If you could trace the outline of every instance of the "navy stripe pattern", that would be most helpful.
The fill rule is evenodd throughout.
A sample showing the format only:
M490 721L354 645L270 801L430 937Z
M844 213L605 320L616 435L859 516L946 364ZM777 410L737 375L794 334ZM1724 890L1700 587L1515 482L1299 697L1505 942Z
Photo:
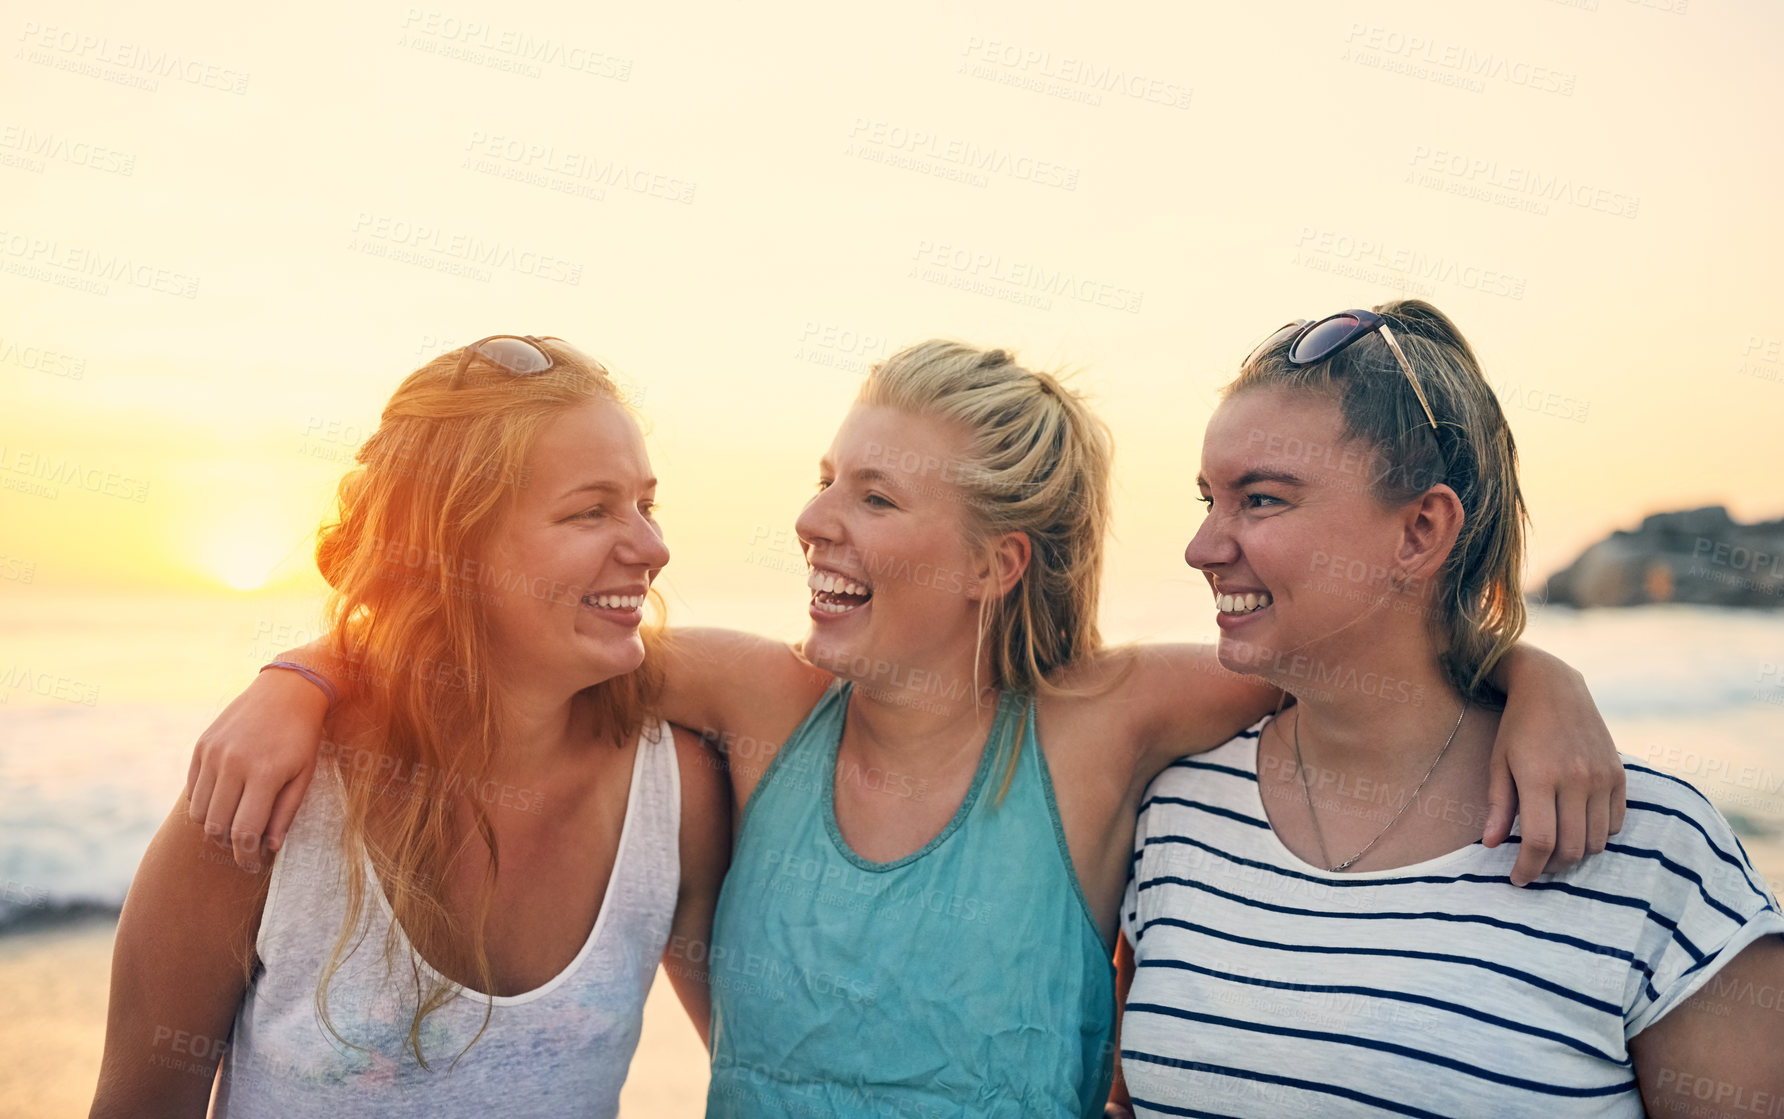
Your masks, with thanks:
M1138 964L1121 1031L1123 1069L1138 1116L1430 1115L1642 1115L1627 1040L1682 1002L1755 938L1784 931L1784 916L1724 820L1690 785L1626 761L1628 808L1625 826L1603 854L1521 890L1508 881L1519 846L1471 847L1398 871L1340 875L1310 868L1284 848L1267 822L1257 777L1257 743L1267 718L1218 749L1166 768L1144 798L1121 922Z

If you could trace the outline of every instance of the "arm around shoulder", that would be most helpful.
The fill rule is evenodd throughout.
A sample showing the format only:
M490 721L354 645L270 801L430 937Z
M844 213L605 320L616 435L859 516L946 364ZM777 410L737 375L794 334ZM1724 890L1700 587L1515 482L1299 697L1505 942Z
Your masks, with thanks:
M201 825L190 820L184 803L176 805L149 846L124 904L115 942L105 1044L91 1115L94 1119L205 1116L218 1066L247 985L270 872L247 873L237 867L228 849L206 839Z
M1282 691L1257 677L1236 673L1221 664L1213 646L1192 644L1159 644L1129 646L1105 651L1064 679L1070 687L1080 683L1093 693L1103 691L1118 725L1125 726L1135 752L1136 782L1142 787L1176 758L1216 748L1280 704Z
M662 703L664 717L709 739L738 730L741 724L758 722L766 714L771 720L783 707L801 715L832 677L802 659L792 646L770 638L739 631L706 627L668 630L663 647L665 675Z

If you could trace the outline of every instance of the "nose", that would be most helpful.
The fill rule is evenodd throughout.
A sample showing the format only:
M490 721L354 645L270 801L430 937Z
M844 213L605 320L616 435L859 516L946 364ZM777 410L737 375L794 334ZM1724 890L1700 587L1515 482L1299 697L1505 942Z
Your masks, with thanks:
M1211 509L1186 547L1184 557L1188 565L1205 572L1233 562L1237 557L1238 551L1236 542L1228 528L1226 518L1217 511Z
M839 487L832 485L821 490L808 501L796 519L795 526L796 534L809 555L812 550L835 545L840 540L841 530L836 511L836 501L840 499Z
M661 526L648 517L641 515L632 518L623 545L621 559L628 564L648 567L653 574L666 566L670 559L670 553L663 536Z

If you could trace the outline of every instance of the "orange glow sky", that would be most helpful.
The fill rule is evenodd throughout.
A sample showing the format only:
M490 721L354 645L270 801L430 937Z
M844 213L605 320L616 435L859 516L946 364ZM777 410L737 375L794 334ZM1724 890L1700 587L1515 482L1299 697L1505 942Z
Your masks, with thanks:
M1779 280L1783 10L1756 0L1513 0L1509 4L1173 5L1039 12L1031 6L755 9L742 6L341 4L148 6L76 1L12 7L0 79L0 566L30 564L39 589L162 592L315 586L307 542L349 457L399 378L431 354L493 332L555 333L608 360L642 392L675 560L669 574L677 620L728 621L725 602L799 597L782 540L867 360L931 335L1015 348L1032 365L1075 368L1117 433L1119 490L1109 609L1138 616L1184 594L1197 446L1217 389L1253 342L1283 321L1420 293L1451 313L1479 350L1518 436L1534 524L1532 573L1544 576L1589 542L1652 511L1721 502L1745 519L1784 516L1778 436L1784 422L1784 283ZM1086 295L1037 293L1022 276L1067 272ZM497 258L484 275L447 274L471 243Z

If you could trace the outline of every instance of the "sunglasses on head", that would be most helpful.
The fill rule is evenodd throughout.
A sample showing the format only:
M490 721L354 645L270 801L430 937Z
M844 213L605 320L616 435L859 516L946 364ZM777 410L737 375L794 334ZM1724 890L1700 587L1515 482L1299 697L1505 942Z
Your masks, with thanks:
M549 336L542 337L506 335L488 336L466 347L453 376L453 384L458 385L473 358L481 358L509 373L518 376L529 376L546 372L558 365L558 360L542 343L553 342L574 352L574 348L560 338Z
M1397 360L1413 390L1434 432L1439 430L1434 415L1411 365L1383 316L1364 310L1354 309L1330 315L1318 321L1297 320L1277 330L1255 348L1246 360L1247 364L1259 353L1289 338L1286 360L1292 365L1301 366L1316 364L1333 356L1361 338L1378 331Z

